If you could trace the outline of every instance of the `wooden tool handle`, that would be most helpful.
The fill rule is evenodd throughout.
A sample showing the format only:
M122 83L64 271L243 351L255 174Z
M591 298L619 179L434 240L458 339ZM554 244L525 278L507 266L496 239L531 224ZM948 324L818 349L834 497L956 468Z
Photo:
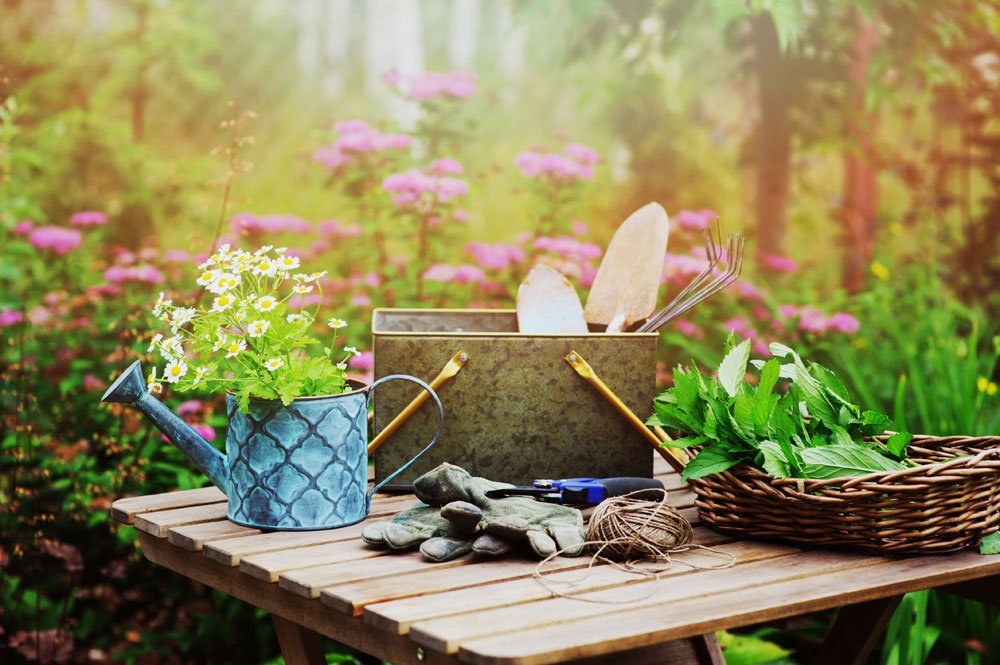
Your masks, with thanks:
M421 391L411 402L372 439L368 446L368 455L372 454L429 398L429 392ZM441 371L429 384L435 391L448 380L457 374L469 358L468 353L463 350L456 353L448 362Z
M597 375L592 368L579 353L572 351L565 358L568 364L582 377L590 383L631 423L669 464L673 469L679 473L683 471L687 461L687 456L682 450L666 447L660 444L669 440L669 436L659 426L653 430L649 429L617 396Z

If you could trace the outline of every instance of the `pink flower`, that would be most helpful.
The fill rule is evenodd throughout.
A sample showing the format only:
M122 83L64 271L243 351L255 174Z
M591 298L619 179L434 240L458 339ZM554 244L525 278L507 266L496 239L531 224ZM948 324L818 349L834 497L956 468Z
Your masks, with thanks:
M383 74L383 79L386 83L412 99L423 101L439 97L462 99L469 97L476 92L476 80L473 74L458 72L451 73L431 72L407 76L394 71Z
M34 325L44 325L52 316L51 310L38 304L30 310L27 315L27 320Z
M100 380L99 378L92 374L88 373L83 376L82 383L84 389L90 391L96 391L105 388L105 382Z
M704 336L703 330L697 325L686 319L680 318L682 319L676 319L672 324L675 329L686 337L695 338L700 338Z
M693 230L701 230L707 228L710 223L718 217L715 211L708 209L703 209L697 211L683 210L675 214L672 219L675 225L682 229Z
M738 336L744 338L754 337L757 333L748 321L742 317L734 317L723 323L723 327Z
M857 332L860 328L860 322L853 316L847 313L839 312L831 316L827 323L828 330L850 334Z
M756 301L758 302L763 300L763 294L755 287L751 284L740 279L737 283L737 291L744 297L752 301Z
M372 351L363 351L357 356L353 356L348 363L350 367L357 369L368 371L372 370L374 365L374 357Z
M99 211L83 211L72 214L69 224L81 226L97 226L107 224L107 215Z
M50 250L59 255L66 254L78 247L82 241L82 236L79 231L55 226L42 226L34 228L30 233L28 240L36 248Z
M580 269L577 278L578 283L584 288L588 288L592 286L596 278L597 268L590 264L584 264Z
M487 243L475 242L467 245L465 250L470 253L483 268L494 270L504 270L513 265L523 262L526 257L524 250L518 246L499 243L493 244Z
M561 257L582 260L591 260L601 257L602 251L600 247L592 243L582 242L570 236L560 236L558 237L541 237L535 240L534 247L537 249L551 252Z
M695 276L701 273L708 265L707 259L690 255L678 255L667 252L664 261L663 281L666 282L675 276L682 278Z
M778 314L784 318L793 318L799 315L799 309L797 306L789 304L778 306Z
M156 268L150 265L145 264L136 266L112 266L105 270L104 275L104 279L108 282L118 284L129 282L142 282L152 284L162 283L165 280L163 274Z
M579 162L586 164L596 164L600 162L598 154L592 149L585 145L578 143L568 143L564 148L564 153Z
M485 280L485 275L482 269L478 267L466 264L456 266L453 277L453 281L457 283L480 283Z
M452 217L454 220L463 222L468 220L469 215L467 210L463 208L458 208L453 212Z
M0 328L11 326L24 321L24 316L20 311L7 309L0 310Z
M245 213L241 213L233 217L230 221L231 228L238 233L246 235L289 232L298 233L309 233L313 230L311 224L302 218L289 214L279 214L265 215L259 217Z
M468 184L463 180L451 177L443 177L438 179L437 184L437 193L439 201L446 201L452 198L466 195L469 190Z
M163 259L165 262L176 263L184 263L189 262L191 258L187 251L179 250L169 250L163 253Z
M192 400L187 400L178 405L174 412L181 416L192 415L199 412L203 405L202 401L197 399L190 399Z
M465 171L462 166L457 160L450 158L440 158L431 162L428 167L429 172L436 175L454 175L461 174Z
M827 319L820 311L810 306L802 307L798 312L799 320L798 325L799 329L805 332L820 333L825 332L828 324Z
M366 294L356 294L351 299L351 305L357 307L367 307L371 305L371 298Z
M768 343L764 340L758 337L754 337L752 344L752 348L755 353L763 358L770 358L771 354Z
M29 234L34 227L34 223L28 220L22 220L15 225L12 229L12 233L20 235L25 235Z
M359 120L350 120L348 121L342 121L335 126L335 131L339 134L364 133L372 130L366 122Z
M534 151L525 151L515 157L515 165L521 170L522 174L528 177L546 177L559 181L570 181L576 179L591 179L594 174L593 168L590 164L581 162L563 154L555 153L541 153Z
M574 221L572 224L572 232L576 235L580 236L584 235L589 231L588 227L585 223L578 221Z
M334 169L351 161L351 157L347 155L338 147L333 145L319 147L313 152L312 157L313 161L317 162L331 169Z
M769 256L764 256L763 261L765 266L775 271L793 273L797 271L798 265L795 261L787 257L771 255Z

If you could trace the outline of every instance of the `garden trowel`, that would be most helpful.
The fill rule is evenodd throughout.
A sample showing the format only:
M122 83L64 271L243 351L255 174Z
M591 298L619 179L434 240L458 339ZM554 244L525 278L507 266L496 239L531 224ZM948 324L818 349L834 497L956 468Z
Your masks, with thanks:
M669 234L669 220L667 214L658 203L650 203L636 211L625 220L614 234L599 268L586 304L585 315L587 323L607 326L606 332L615 333L626 329L632 324L649 316L656 306Z
M523 333L536 334L586 334L588 330L579 297L574 287L560 272L544 264L539 264L533 267L519 287L517 297L517 316L519 331Z

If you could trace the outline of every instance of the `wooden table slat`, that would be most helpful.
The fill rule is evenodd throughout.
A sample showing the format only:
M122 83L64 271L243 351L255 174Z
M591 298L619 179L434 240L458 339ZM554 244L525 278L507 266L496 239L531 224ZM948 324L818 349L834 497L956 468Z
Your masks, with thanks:
M134 517L139 514L161 510L166 510L218 502L226 500L226 496L218 489L214 487L207 487L198 489L178 491L153 495L129 497L119 499L113 503L110 509L111 515L115 521L125 524L133 524Z
M959 581L977 576L1000 573L1000 555L985 557L971 552L950 555L886 559L863 567L816 574L767 585L757 585L749 577L744 588L629 610L616 609L599 616L573 622L571 631L565 626L555 625L470 640L460 645L459 656L463 661L476 664L505 662L523 665L543 665L565 659L599 655L718 630L812 612ZM814 551L814 555L845 556L849 553Z
M465 580L459 579L449 587L441 584L431 588L413 576L398 580L340 586L322 591L322 602L346 612L355 612L363 608L366 622L379 628L404 635L415 622L445 616L519 604L550 598L551 593L531 577L536 567L532 565L525 568L522 575L494 581L485 588L481 588L482 581L491 582L491 570L484 571L463 587L458 586ZM618 584L631 584L643 581L642 577L606 565L594 566L593 572L576 570L576 565L566 567L565 572L549 572L556 569L546 566L546 578L558 588L577 593L597 590ZM716 542L703 537L700 542L711 543L713 548L733 556L740 563L776 558L803 551L797 547L774 544L751 543L746 541ZM719 560L716 555L695 550L677 555L674 569L664 574L668 577L699 572L681 563L685 561L706 566L717 564ZM576 560L586 567L590 559ZM572 582L577 583L572 588L564 585ZM463 570L456 570L453 575L461 574Z
M219 521L199 523L174 527L168 530L167 538L170 543L189 551L201 551L205 543L219 540L262 533L260 530L241 526L225 519Z
M336 529L309 531L280 531L261 533L240 538L227 539L222 542L206 543L202 553L214 561L231 566L239 565L243 557L251 555L270 553L310 546L355 539L361 547L360 534L368 522L388 519L398 511L409 506L415 501L411 494L403 496L379 496L373 501L372 512L364 522Z
M317 548L303 548L289 553L285 557L282 552L254 556L251 564L244 571L259 578L273 581L277 573L283 588L306 597L315 598L321 596L323 588L343 582L341 569L322 564L337 564L347 560L371 558L373 551L378 554L379 550L371 550L359 540L352 547L358 552L355 557L350 555L351 544L322 551ZM407 572L420 572L440 565L430 563L417 558L409 560ZM696 512L694 508L681 509L680 513L691 519ZM331 596L330 604L341 609L338 598ZM204 552L210 555L213 545L205 547ZM242 570L248 558L244 558L240 565ZM224 541L220 546L225 547Z
M669 571L659 581L610 569L621 574L615 576L604 572L615 582L615 586L578 594L571 598L558 597L476 612L465 611L460 614L414 623L409 633L416 642L445 653L456 653L460 642L496 634L510 635L520 631L555 624L564 624L591 617L597 617L640 608L663 606L667 602L746 588L752 579L752 586L795 579L822 571L854 569L884 561L881 557L867 555L845 556L840 553L799 552L783 556L739 564L727 569L714 571L711 575L688 574L679 579L683 572L696 573L700 571ZM556 584L555 589L570 591L569 587Z
M325 565L370 558L382 555L384 551L367 546L360 539L357 532L349 535L345 535L345 539L318 545L288 549L242 557L239 566L240 571L254 578L269 582L277 582L281 573L298 569L311 569Z
M168 510L138 514L134 518L134 526L139 530L161 538L166 538L169 528L199 523L218 521L226 517L228 502L221 502Z

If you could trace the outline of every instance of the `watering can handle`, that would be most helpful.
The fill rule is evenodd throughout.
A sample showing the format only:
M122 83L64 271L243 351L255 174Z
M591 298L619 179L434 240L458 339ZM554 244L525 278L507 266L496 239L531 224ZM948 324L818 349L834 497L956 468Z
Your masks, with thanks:
M436 433L431 441L421 451L395 471L389 475L380 483L374 486L367 496L368 503L370 503L372 495L397 476L408 468L437 443L442 433L444 424L444 413L443 406L438 396L432 387L420 379L409 375L398 374L384 376L371 384L366 390L369 402L370 401L375 388L386 382L394 380L405 380L416 384L426 391L436 404L439 414L439 425Z

